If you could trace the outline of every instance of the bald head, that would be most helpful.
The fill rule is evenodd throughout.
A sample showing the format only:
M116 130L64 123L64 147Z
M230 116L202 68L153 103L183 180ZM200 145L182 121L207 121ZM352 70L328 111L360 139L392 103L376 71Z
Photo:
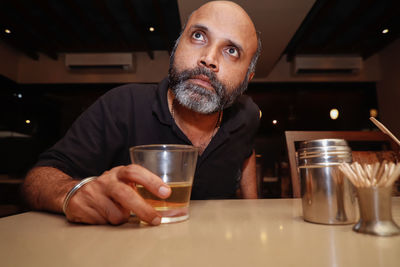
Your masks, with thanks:
M250 44L250 53L254 54L257 49L257 35L255 27L251 19L247 13L242 7L235 3L230 1L211 1L203 5L193 12L187 22L185 29L190 28L193 24L198 23L202 21L213 20L225 26L220 28L228 34L232 34L238 31L243 34L243 38Z
M193 12L189 18L185 27L175 46L171 55L171 61L169 75L171 88L180 103L190 109L206 114L215 112L231 105L237 97L246 90L248 81L252 79L260 48L256 31L253 22L245 11L237 4L227 1L213 1L205 4Z
M220 22L227 23L232 23L232 26L236 25L245 28L253 34L255 35L256 33L255 27L251 19L247 13L242 7L235 3L230 1L211 1L203 5L193 12L189 19L187 24L191 23L191 19L204 16L208 17L211 16L215 16L223 20Z
M193 11L185 25L184 31L190 28L194 24L204 20L213 19L221 25L226 25L225 29L227 34L230 30L236 30L245 34L246 43L250 44L248 52L252 54L252 59L248 67L249 74L254 73L257 61L261 53L261 41L259 36L251 19L245 10L239 5L230 1L210 1L201 6L197 10ZM179 37L172 53L174 54L180 38Z

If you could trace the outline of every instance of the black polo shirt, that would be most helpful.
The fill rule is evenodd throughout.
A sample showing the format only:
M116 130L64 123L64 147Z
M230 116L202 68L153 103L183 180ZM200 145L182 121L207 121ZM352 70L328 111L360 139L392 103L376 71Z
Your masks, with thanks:
M40 155L39 160L36 166L51 166L59 169L74 178L80 179L90 176L99 176L105 171L117 166L130 164L129 148L136 145L149 144L192 144L175 123L169 111L167 99L168 80L164 79L159 85L151 84L129 84L111 90L101 97L82 114L73 124L64 137L51 148ZM248 96L240 96L234 105L224 110L221 127L201 156L199 156L192 190L192 199L231 198L235 197L235 193L241 176L242 163L251 155L253 147L253 140L259 124L259 109Z

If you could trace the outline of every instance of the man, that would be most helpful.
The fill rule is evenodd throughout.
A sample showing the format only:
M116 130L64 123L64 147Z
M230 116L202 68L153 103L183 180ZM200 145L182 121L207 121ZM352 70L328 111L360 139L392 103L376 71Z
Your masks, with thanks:
M169 78L158 85L127 85L112 90L103 96L78 118L64 138L41 156L36 166L28 173L23 188L27 200L34 209L61 212L66 194L82 179L89 176L99 176L80 188L71 198L65 211L68 221L95 224L120 224L128 220L132 211L141 219L153 225L160 225L160 215L140 197L133 185L141 184L158 197L167 198L171 192L170 188L158 177L142 167L130 163L128 148L135 145L161 143L193 144L200 150L192 192L192 199L223 198L234 197L238 186L244 198L256 198L255 159L253 148L253 138L258 127L258 108L249 98L241 95L254 75L254 68L260 49L259 39L252 21L243 9L235 3L224 1L206 3L191 15L171 55Z

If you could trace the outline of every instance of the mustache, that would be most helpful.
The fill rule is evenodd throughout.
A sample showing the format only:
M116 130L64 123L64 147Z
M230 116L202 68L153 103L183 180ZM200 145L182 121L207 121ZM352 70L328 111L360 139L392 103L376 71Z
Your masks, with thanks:
M209 82L214 89L217 95L220 96L224 96L226 91L226 90L223 84L219 81L214 72L213 72L206 68L198 67L196 67L192 69L188 69L181 72L175 74L178 78L179 82L184 82L190 79L192 79L196 77L194 76L202 75L206 76L209 80Z

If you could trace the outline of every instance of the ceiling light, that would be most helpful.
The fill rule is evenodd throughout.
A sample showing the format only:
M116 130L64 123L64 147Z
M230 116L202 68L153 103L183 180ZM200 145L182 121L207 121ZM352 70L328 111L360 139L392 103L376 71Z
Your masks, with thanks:
M5 29L5 33L10 34L11 34L11 30L7 29Z
M376 109L370 109L370 117L372 117L376 118L378 115L378 110Z
M156 31L155 30L155 28L153 27L149 27L149 31L152 32Z
M275 126L278 122L277 120L273 120L272 122Z
M29 120L24 121L27 123L25 124L30 124L31 121Z
M332 120L336 120L339 116L339 111L336 109L331 109L330 112L330 116Z
M389 31L390 30L386 28L383 30L382 31L383 34L387 34Z

